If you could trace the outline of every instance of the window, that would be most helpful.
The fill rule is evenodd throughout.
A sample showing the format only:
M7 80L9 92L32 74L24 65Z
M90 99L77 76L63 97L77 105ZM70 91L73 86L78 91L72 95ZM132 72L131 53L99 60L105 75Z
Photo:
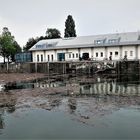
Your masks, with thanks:
M118 52L116 50L115 52L115 56L118 56Z
M111 57L113 53L111 51L110 53Z
M94 44L95 43L96 44L100 44L104 41L100 40L95 40Z
M37 62L39 62L39 55L37 55Z
M99 44L104 44L106 40L106 39L107 38L103 39L94 40L94 44L101 45Z
M53 55L51 55L51 58L53 62Z
M96 53L96 57L98 57L98 53Z
M48 61L50 61L50 58L48 54Z
M73 59L75 57L74 53L73 55Z
M43 62L43 55L41 53L41 62Z
M133 51L130 51L130 56L133 56Z
M78 53L76 53L76 58L78 58Z
M101 40L97 40L96 43L97 44L101 44Z
M140 40L140 34L138 37L138 40Z
M69 54L69 58L71 58L71 54Z
M101 52L101 57L103 57L103 52Z
M125 51L125 55L127 55L127 51Z
M48 47L52 47L54 45L52 44L48 44Z
M109 39L108 42L109 44L118 43L119 43L121 38L116 38L118 39Z
M36 48L39 49L45 48L47 46L44 44L40 45L36 45Z

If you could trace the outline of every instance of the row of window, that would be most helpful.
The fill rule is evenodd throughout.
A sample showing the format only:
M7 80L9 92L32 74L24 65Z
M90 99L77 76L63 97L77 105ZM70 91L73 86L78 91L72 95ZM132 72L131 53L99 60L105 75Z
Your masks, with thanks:
M120 54L119 53L118 51L114 51L116 52L114 53L116 57ZM131 51L129 52L130 56L133 56L133 51ZM96 53L96 57L99 57L99 53L97 51ZM125 51L125 55L127 56L128 55L128 51ZM101 52L100 55L100 57L103 57L103 52ZM113 54L113 52L110 52L110 56L114 55Z
M100 57L104 57L104 56L103 52L100 52ZM97 51L96 53L96 57L99 57L99 53ZM116 50L115 55L116 56L118 56L118 52ZM113 52L110 52L110 56L114 55L113 54Z
M97 45L107 43L112 44L115 43L119 43L121 38L116 38L107 40L106 38L104 39L102 39L94 40L94 44ZM107 41L108 41L109 42L107 42Z
M74 54L75 53L70 53L69 56L69 58L79 58L79 54L78 53Z
M43 54L39 55L37 55L37 62L43 62L44 60ZM50 61L50 60L53 61L54 60L54 56L52 55L47 55L47 60Z
M133 51L130 51L130 56L133 56ZM125 55L127 56L128 55L128 51L125 51Z
M43 62L44 60L43 54L39 55L37 55L37 62ZM79 58L79 54L78 53L74 54L75 53L70 53L69 56L69 58ZM47 61L53 61L54 59L53 53L52 55L47 55ZM104 57L104 53L102 52L98 53L97 51L96 53L96 57ZM114 54L116 57L120 54L119 53L118 51L115 51ZM129 52L130 56L133 56L133 51L131 51ZM125 55L127 56L128 55L128 51L125 51ZM110 56L114 55L113 54L113 52L110 52Z

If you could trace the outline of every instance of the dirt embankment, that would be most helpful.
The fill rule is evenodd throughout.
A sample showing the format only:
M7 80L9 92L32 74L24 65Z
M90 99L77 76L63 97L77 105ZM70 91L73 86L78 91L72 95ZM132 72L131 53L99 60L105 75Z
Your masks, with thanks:
M2 83L13 82L18 81L16 82L25 81L33 80L39 78L44 78L45 76L45 74L37 73L7 73L9 74L5 73L4 74L0 74L0 85Z

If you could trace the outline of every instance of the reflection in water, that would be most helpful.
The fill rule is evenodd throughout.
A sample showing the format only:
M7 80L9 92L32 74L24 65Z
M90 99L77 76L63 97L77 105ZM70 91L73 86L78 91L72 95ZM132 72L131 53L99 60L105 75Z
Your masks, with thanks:
M3 118L4 110L1 109L0 112L0 129L4 129L4 119Z
M69 97L68 102L69 109L70 111L69 110L70 114L74 113L76 109L76 104L77 106L76 101L76 99L74 98L70 98Z
M67 112L77 119L76 120L88 124L88 125L93 123L93 118L99 118L109 114L121 108L125 108L130 106L136 106L139 110L140 100L140 85L139 81L134 81L138 79L131 79L132 81L127 81L126 78L118 80L119 79L107 79L98 77L90 82L91 79L84 79L84 81L76 80L70 79L70 81L52 82L42 81L34 83L12 83L5 85L5 89L10 92L5 92L0 94L0 106L2 110L6 109L6 112L10 113L14 113L16 110L26 108L39 108L49 110L54 110L58 111ZM14 89L22 89L22 91L27 88L34 88L33 92L35 92L34 94L19 94L19 97L16 91L11 92ZM3 118L4 114L4 110L0 115L0 129L4 129L4 120ZM34 97L37 88L40 92ZM56 94L50 94L54 92ZM130 79L129 77L127 80L131 80Z
M32 83L22 82L18 83L20 82L10 82L4 85L4 90L6 91L10 90L21 89L34 88L34 84Z
M7 83L5 86L4 84L0 85L0 91L2 92L3 90L6 91L17 89L32 89L37 88L46 89L50 89L51 87L52 91L55 89L59 91L60 87L68 89L67 90L68 94L83 94L96 95L94 94L119 95L125 96L132 95L139 95L140 91L140 87L139 76L128 76L124 75L126 76L122 76L116 79L108 79L99 77L93 78L92 82L85 82L89 80L84 78L82 82L76 81L70 79L69 81L58 81L54 82L43 81L25 82L17 83L15 82L11 83ZM63 89L62 92L63 94Z
M61 103L61 98L50 98L48 101L49 104L51 108L52 109L60 105Z
M1 93L0 96L0 129L2 129L6 128L5 127L4 119L5 113L5 112L10 113L12 113L16 110L15 107L17 99L16 96L8 92L4 92L6 93ZM0 134L2 134L2 130L0 132Z
M87 94L91 95L93 94L112 95L120 95L125 96L136 95L140 95L140 84L134 84L136 83L131 84L127 83L119 83L112 81L113 82L108 82L96 83L92 84L88 85L90 84L85 84L80 86L80 93L83 94Z

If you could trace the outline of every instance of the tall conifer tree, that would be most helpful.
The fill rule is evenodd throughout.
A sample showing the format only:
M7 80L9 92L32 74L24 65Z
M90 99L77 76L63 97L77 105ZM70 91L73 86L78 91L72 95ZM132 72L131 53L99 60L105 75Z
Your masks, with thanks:
M65 23L65 30L64 37L76 37L75 23L75 21L74 21L72 16L70 15L68 15L68 16Z

